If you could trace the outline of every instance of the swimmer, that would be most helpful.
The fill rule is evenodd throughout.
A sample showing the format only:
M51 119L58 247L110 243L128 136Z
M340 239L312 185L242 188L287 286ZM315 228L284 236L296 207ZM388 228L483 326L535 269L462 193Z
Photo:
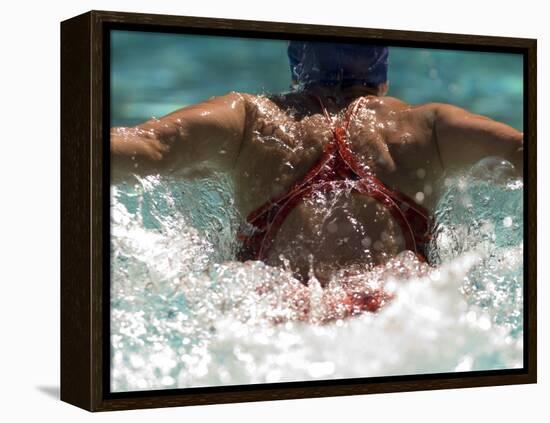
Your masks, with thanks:
M232 176L235 187L235 206L247 221L239 235L243 246L238 258L242 260L261 260L271 265L289 267L304 284L313 276L324 286L338 273L357 274L388 262L404 251L410 251L421 261L426 261L425 249L430 237L430 228L438 193L447 172L463 169L488 156L499 156L511 162L521 177L523 172L523 134L507 125L449 104L435 103L411 105L388 95L388 47L370 45L291 41L287 47L294 90L287 93L262 95L233 92L177 110L159 119L153 119L133 127L111 128L111 153L113 178L129 173L137 174L224 171ZM378 305L368 301L363 308L375 310Z

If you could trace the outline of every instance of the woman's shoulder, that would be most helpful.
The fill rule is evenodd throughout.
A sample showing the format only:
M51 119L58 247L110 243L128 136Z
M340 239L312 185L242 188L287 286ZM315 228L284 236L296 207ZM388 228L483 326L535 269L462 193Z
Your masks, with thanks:
M378 96L370 95L365 97L366 102L372 106L370 107L375 107L391 109L396 110L406 110L411 108L412 106L404 101L398 98L389 96Z

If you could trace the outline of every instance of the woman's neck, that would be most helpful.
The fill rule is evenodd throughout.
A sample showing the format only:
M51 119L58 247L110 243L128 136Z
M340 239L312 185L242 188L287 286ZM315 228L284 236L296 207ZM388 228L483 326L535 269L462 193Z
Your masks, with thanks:
M317 96L325 103L334 105L336 107L345 107L358 97L373 95L375 96L379 94L378 89L372 87L360 85L354 85L347 87L313 86L305 88L304 91L309 94Z

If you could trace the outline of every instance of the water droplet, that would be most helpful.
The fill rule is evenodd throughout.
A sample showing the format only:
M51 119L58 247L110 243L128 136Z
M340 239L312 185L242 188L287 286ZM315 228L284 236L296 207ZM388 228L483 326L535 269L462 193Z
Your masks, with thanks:
M478 319L478 325L480 329L486 331L490 329L492 325L490 320L488 316L484 315Z
M426 183L423 190L425 195L427 196L431 195L433 191L432 187L430 183Z

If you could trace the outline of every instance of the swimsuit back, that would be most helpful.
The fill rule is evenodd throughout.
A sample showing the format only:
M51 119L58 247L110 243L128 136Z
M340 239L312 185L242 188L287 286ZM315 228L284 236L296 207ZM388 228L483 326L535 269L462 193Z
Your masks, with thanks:
M344 126L333 127L330 116L320 98L316 96L332 131L333 137L325 146L321 157L302 179L294 183L288 191L270 200L248 215L247 220L248 226L253 228L252 235L241 230L238 236L243 243L238 255L239 260L264 260L273 242L277 232L290 212L305 198L317 192L327 193L335 190L344 189L352 180L354 192L372 197L385 206L399 225L404 237L406 248L414 252L421 261L426 261L425 249L430 238L430 220L428 211L406 195L388 187L369 170L362 166L350 148L347 138L351 119L364 99L363 96L346 115Z

